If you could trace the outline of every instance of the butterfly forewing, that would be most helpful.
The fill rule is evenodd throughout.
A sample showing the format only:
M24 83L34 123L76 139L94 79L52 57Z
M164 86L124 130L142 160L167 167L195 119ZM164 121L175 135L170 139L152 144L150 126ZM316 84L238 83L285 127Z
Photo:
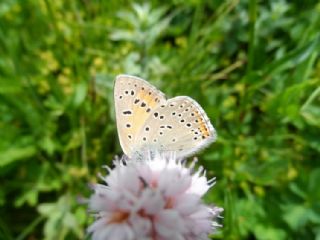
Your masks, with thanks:
M119 75L116 79L114 89L114 93L116 117L118 133L121 146L125 154L131 157L132 151L137 150L136 145L137 141L140 141L138 135L141 131L141 129L145 124L146 120L150 118L151 114L155 108L166 103L164 94L142 79L136 77L125 75Z

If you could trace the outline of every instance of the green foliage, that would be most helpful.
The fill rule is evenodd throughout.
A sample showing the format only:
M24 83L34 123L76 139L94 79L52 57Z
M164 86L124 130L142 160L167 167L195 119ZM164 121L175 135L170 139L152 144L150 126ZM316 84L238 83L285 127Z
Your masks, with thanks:
M218 141L200 154L199 158L210 176L217 176L217 184L205 199L225 208L222 221L223 226L212 239L320 239L320 57L320 4L316 1L266 1L246 0L209 1L195 0L166 2L153 0L146 4L122 1L5 0L0 2L0 203L0 239L87 239L84 229L90 224L85 207L78 203L77 198L91 194L86 184L96 181L102 165L110 164L114 155L122 153L117 138L113 108L113 80L117 74L128 73L147 78L169 96L188 95L198 100L208 114L218 132Z

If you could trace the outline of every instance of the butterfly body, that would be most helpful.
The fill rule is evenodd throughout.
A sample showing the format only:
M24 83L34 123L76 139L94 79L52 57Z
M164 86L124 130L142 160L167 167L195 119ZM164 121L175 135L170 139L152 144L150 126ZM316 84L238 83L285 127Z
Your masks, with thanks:
M126 75L119 75L115 80L114 94L117 126L120 143L124 153L130 157L136 152L146 148L151 148L163 152L175 152L177 157L186 157L199 150L207 146L216 139L216 133L206 114L199 104L191 98L186 96L179 96L167 100L164 94L146 81L137 77Z

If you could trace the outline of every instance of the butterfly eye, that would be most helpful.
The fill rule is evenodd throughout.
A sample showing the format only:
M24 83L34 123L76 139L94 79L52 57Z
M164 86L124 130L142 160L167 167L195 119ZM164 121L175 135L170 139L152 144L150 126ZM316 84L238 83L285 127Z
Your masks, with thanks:
M191 124L189 123L186 124L187 127L191 127Z
M135 99L134 104L137 104L140 100L139 99Z
M132 89L131 93L132 97L134 95L134 91Z
M132 126L130 124L126 124L126 127L129 128Z
M141 105L141 107L145 107L146 105L146 103L142 102Z

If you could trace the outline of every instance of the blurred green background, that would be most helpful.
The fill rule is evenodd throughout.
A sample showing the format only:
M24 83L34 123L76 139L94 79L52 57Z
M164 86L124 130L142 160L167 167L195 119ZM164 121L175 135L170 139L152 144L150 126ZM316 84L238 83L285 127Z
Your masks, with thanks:
M217 185L207 194L206 201L225 208L221 222L223 226L212 239L320 239L320 2L310 0L305 1L205 0L142 1L102 0L55 1L45 0L1 0L0 6L0 239L86 239L85 229L92 220L87 214L85 206L79 205L76 198L90 195L88 184L98 181L97 173L103 172L101 165L110 164L115 154L121 154L115 125L113 96L113 82L116 74L127 73L146 78L169 96L189 95L198 101L207 112L218 132L219 140L199 155L200 162L207 170L209 177L217 176Z

